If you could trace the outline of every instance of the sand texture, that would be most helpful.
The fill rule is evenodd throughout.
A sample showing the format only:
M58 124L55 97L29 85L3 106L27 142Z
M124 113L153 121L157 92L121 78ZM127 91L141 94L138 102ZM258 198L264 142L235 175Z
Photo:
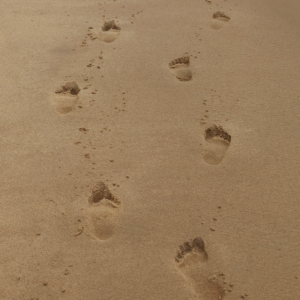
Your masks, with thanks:
M150 0L109 0L105 2L92 0L1 0L0 5L0 101L1 107L0 130L1 147L0 228L0 300L282 300L300 300L300 62L300 1L296 0Z

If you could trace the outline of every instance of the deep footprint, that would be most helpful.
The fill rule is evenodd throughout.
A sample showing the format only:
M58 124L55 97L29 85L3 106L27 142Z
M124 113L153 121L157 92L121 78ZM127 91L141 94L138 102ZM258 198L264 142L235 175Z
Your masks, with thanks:
M105 22L102 28L102 30L99 36L102 41L108 43L110 43L116 40L116 39L120 33L121 28L115 24L115 20L111 21Z
M53 99L54 104L56 107L57 112L60 114L66 114L73 110L75 107L78 101L78 95L80 91L80 89L76 82L69 82L59 88L55 91L55 95Z
M94 187L92 191L92 195L88 199L89 206L86 215L87 224L89 231L90 235L96 239L105 240L111 237L114 233L115 229L120 213L120 201L113 195L111 193L108 188L104 183L100 181Z
M211 165L216 165L220 163L223 159L230 145L231 141L231 136L220 126L212 125L212 126L207 129L206 128L205 134L206 146L204 152L203 159L204 157L205 162Z
M230 17L228 16L223 12L218 11L214 13L212 18L212 20L213 18L211 27L214 29L220 29L224 23L224 22L228 22L230 19Z
M205 244L201 236L194 239L184 243L179 248L175 257L175 261L179 269L188 281L192 286L197 295L202 299L209 300L220 300L224 299L226 289L222 287L222 283L220 278L212 273L209 261L208 255L205 249Z
M188 56L183 56L183 57L173 60L169 63L169 67L171 71L176 78L181 81L188 81L192 79L192 73L189 67L190 63L190 57Z

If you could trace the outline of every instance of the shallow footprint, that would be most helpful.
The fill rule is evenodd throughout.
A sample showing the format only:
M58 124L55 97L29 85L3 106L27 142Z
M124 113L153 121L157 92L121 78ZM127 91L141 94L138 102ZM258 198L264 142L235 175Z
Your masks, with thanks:
M220 163L222 161L231 142L231 136L226 132L224 130L221 126L212 125L212 126L207 129L206 128L205 135L206 145L203 158L204 158L205 162L211 165L216 165Z
M102 41L108 43L110 43L116 40L116 39L120 33L121 28L115 24L115 20L111 21L105 22L102 28L102 30L99 36Z
M222 282L217 276L212 273L209 261L208 256L205 249L205 244L201 236L187 242L180 246L175 257L176 264L179 269L189 282L192 286L196 293L201 299L206 300L220 300L224 299L225 293L225 288L222 287Z
M169 67L171 71L176 78L181 81L188 81L192 79L192 73L189 67L190 61L190 57L188 56L183 56L183 57L175 59L169 63Z
M56 107L57 112L60 114L66 114L73 110L75 107L78 101L78 95L80 91L80 89L76 82L68 82L56 91L53 100Z
M112 195L108 188L104 183L100 181L95 185L91 195L88 200L89 206L86 215L87 224L89 231L90 235L96 239L105 240L111 237L114 233L117 222L119 217L120 211L119 207L121 203L116 197Z
M228 16L223 12L218 11L213 14L211 27L214 29L220 29L222 26L224 22L228 22L230 19L230 17Z

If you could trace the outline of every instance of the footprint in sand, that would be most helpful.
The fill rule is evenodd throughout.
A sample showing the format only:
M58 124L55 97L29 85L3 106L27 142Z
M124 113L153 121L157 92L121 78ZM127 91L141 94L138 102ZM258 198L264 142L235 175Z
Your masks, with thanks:
M109 22L105 22L100 33L99 37L103 42L110 43L116 40L116 39L120 33L121 28L115 24L115 21L107 21Z
M211 27L214 29L220 29L224 23L229 21L230 19L230 17L228 16L223 12L218 11L213 14Z
M211 165L216 165L220 163L222 161L231 142L231 136L226 132L224 130L221 126L212 125L212 126L207 129L206 128L205 134L206 146L204 151L204 155L203 155L205 162Z
M108 188L104 183L100 181L94 187L92 191L92 195L88 198L89 206L86 215L87 224L89 231L90 235L96 239L105 240L111 237L114 233L115 228L120 214L120 201L116 197L112 195Z
M190 57L188 56L183 56L183 57L172 60L169 64L169 67L171 71L176 78L181 81L188 81L192 79L192 73L189 67L190 63Z
M224 299L226 290L225 285L222 279L223 279L213 273L207 253L205 249L205 244L201 236L194 239L184 243L179 248L175 257L175 261L179 269L193 288L196 293L201 299L206 300L220 300Z
M60 88L56 90L55 95L53 98L54 105L56 106L56 109L59 114L66 114L73 110L75 107L78 101L78 95L80 91L80 89L76 82L68 82Z

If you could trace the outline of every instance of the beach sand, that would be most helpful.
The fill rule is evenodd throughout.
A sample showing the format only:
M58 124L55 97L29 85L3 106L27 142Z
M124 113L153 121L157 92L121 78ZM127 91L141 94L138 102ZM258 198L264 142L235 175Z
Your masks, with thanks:
M0 2L1 156L0 299L43 300L63 299L82 300L218 300L222 299L275 300L295 300L300 298L299 240L300 228L299 186L300 166L300 120L299 97L300 91L299 20L300 2L296 0L226 0L154 0L150 1L122 0L106 1L13 0Z

